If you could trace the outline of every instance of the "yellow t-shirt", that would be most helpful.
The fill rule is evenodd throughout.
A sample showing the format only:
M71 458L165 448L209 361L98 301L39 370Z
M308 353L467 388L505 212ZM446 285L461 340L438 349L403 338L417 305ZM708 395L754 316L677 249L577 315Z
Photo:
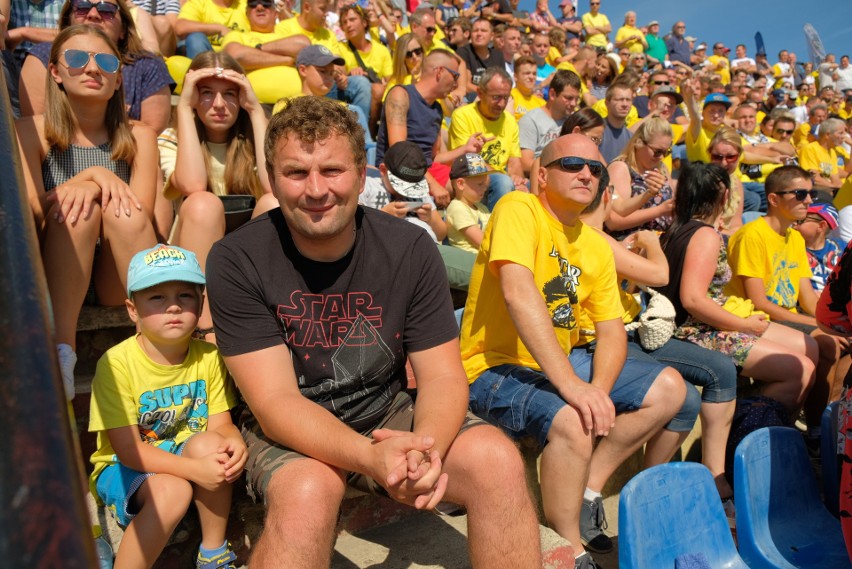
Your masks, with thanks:
M393 73L393 64L392 57L388 49L378 41L370 39L371 50L367 53L357 50L366 67L371 69L382 79L389 78ZM344 58L347 74L353 69L360 67L356 58L346 41L339 43L340 54Z
M596 15L593 15L589 12L582 15L581 19L583 26L593 26L598 28L611 24L607 17L607 16L600 12ZM587 36L586 41L586 45L593 47L606 47L607 43L607 35L600 33Z
M522 94L518 88L514 87L511 91L514 107L514 118L519 121L526 113L536 108L545 106L546 101L533 93L528 97Z
M562 53L554 46L551 46L545 59L546 63L553 67L557 67L558 63L557 64L558 59L562 57ZM576 72L576 71L571 64L571 70ZM570 63L569 61L565 63Z
M818 186L821 177L826 178L837 173L838 173L838 157L836 149L827 150L820 145L818 140L807 144L799 150L799 163L802 168L806 170L816 170L818 173L813 182ZM822 173L828 174L828 176L823 177Z
M698 138L694 141L688 126L686 130L685 142L686 146L687 158L690 162L699 162L710 163L708 147L714 133L709 133L702 125Z
M490 217L491 213L485 205L480 202L475 203L473 208L460 200L454 199L449 204L446 211L446 218L448 230L448 238L450 245L475 254L479 249L471 244L463 234L462 230L475 225L484 231Z
M844 120L848 120L852 115L852 108L847 110L845 106L837 108L835 112L840 118Z
M708 66L710 74L718 74L723 85L728 85L731 79L730 74L730 63L727 57L714 55L710 55L706 60L712 65ZM724 66L718 70L716 67L720 63Z
M472 382L487 369L502 364L515 364L537 369L541 369L520 338L504 302L499 279L496 272L500 263L511 262L528 268L547 307L557 339L566 355L578 343L579 330L576 312L580 305L594 323L621 318L622 309L619 297L613 254L606 240L593 229L579 221L572 227L563 225L545 210L537 196L521 192L511 192L502 198L494 209L472 272L467 302L461 327L461 355L468 379Z
M806 122L797 126L794 131L791 141L798 151L800 150L806 145L811 142L815 141L815 139L811 134L811 125Z
M449 132L449 150L455 149L466 144L472 134L479 132L485 136L494 138L483 147L480 153L487 163L498 172L505 173L509 158L520 158L519 128L516 119L507 112L503 112L498 120L492 121L488 120L480 114L477 108L478 103L474 102L456 109L452 114Z
M188 0L181 8L177 18L204 23L210 23L224 25L234 31L250 31L250 25L246 13L246 0L237 0L228 6L222 7L210 0ZM221 49L223 36L207 36L215 50Z
M293 17L288 19L281 21L275 26L275 33L280 34L281 37L288 37L299 34L302 34L309 38L312 44L324 45L335 54L341 55L339 42L336 37L331 31L324 27L320 28L313 32L309 32L299 24L297 17Z
M90 460L95 467L89 481L94 497L97 478L106 466L119 462L105 431L137 424L143 442L171 452L195 433L206 431L209 417L227 411L238 403L227 377L227 371L216 347L206 342L191 339L187 356L183 363L171 366L154 363L143 351L134 335L107 351L98 362L92 386L89 432L97 432L97 447Z
M640 40L636 36L640 36L644 37L644 34L637 27L625 25L618 29L614 43L617 44L629 36L634 36L632 39L628 40L625 45L631 53L644 53L644 46Z
M284 65L277 65L268 67L258 68L250 71L246 74L259 101L265 104L273 104L283 97L291 97L301 92L301 79L295 67ZM253 31L247 32L231 32L223 40L223 47L231 42L252 47L287 37L276 31L266 33Z
M637 109L632 104L625 121L625 126L629 128L629 127L638 122L639 118ZM608 115L608 108L607 110L605 99L601 98L591 108L600 114L602 118L606 118Z
M442 41L446 36L440 26L436 26L436 30L433 36L433 41L431 46L422 46L424 50L424 56L435 49L450 49L445 42ZM398 24L395 36L398 38L407 33L411 33L411 26L400 27Z
M771 228L763 216L741 227L730 239L727 247L728 261L732 271L732 277L725 291L726 295L747 299L743 283L742 277L755 277L763 280L766 297L775 304L796 313L800 283L803 278L810 279L812 274L807 257L805 241L801 234L793 228L788 228L785 235L780 235Z

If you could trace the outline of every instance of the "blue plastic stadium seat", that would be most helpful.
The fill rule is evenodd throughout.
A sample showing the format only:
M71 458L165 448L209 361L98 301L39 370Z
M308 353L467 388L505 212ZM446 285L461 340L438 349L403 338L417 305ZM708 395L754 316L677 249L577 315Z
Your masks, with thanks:
M794 429L783 427L770 427L757 430L744 438L737 448L734 460L734 475L737 512L737 534L740 554L751 569L771 569L824 568L839 569L852 568L844 543L839 521L830 514L820 499L815 478L801 434Z
M621 491L619 505L619 568L627 569L674 568L676 558L690 554L702 554L713 569L749 569L737 553L722 505L709 470L699 463L667 463L647 469L630 480Z
M837 423L840 403L836 401L828 405L822 416L821 425L821 456L824 502L827 508L835 517L839 517L839 496L840 474L840 464L837 452Z

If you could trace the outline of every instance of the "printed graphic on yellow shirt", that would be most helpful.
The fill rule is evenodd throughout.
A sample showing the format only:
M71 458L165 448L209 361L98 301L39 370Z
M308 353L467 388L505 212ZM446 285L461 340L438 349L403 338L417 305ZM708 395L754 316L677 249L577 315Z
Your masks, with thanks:
M508 159L507 155L509 151L503 148L501 139L496 139L481 150L481 155L486 162L496 169L498 169L501 164L505 164Z
M191 433L205 431L208 423L207 389L205 380L197 380L190 383L170 386L146 392L141 395L139 401L139 431L143 441L150 444L165 440L174 439L185 423ZM189 398L190 404L184 405Z
M543 284L542 292L552 320L554 327L572 330L578 326L572 305L578 304L579 300L577 290L582 269L571 264L569 260L561 256L554 244L549 256L557 258L559 265L559 275Z

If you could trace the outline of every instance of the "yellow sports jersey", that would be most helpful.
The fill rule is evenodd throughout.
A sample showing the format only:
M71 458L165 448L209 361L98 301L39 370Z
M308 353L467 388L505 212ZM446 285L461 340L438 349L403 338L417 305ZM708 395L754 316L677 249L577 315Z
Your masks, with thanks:
M708 147L714 133L709 133L702 125L698 138L694 141L688 126L686 129L686 134L685 138L687 158L690 162L702 162L709 163L710 159Z
M625 121L625 126L629 128L629 127L638 122L639 118L637 109L632 104ZM602 118L606 118L608 115L608 110L606 106L605 99L599 99L591 108L600 114Z
M279 34L283 37L288 37L299 34L302 34L308 37L312 44L324 45L335 54L341 55L339 43L336 37L331 31L326 28L320 28L313 32L306 31L299 23L297 17L293 17L288 19L281 21L275 26L275 32Z
M593 26L598 28L611 24L607 17L607 16L599 12L595 17L590 13L586 13L582 15L581 19L583 26ZM597 48L598 47L606 47L607 43L607 35L600 33L587 36L586 41L586 45Z
M546 102L544 99L533 94L527 96L523 95L517 87L514 87L511 92L514 106L514 116L516 120L520 120L526 113L536 108L545 106Z
M461 355L468 379L472 382L487 369L502 364L514 364L541 369L522 341L506 308L497 271L501 264L511 262L529 269L547 307L553 329L561 347L566 354L578 343L579 331L576 310L581 306L593 323L622 318L622 312L612 251L604 238L593 229L579 221L573 226L565 226L547 212L537 196L521 192L511 192L502 198L495 207L485 233L471 276L469 292L461 327Z
M826 150L816 141L807 144L799 150L799 163L802 168L809 171L814 170L818 173L814 178L814 184L819 185L820 178L828 178L832 175L838 173L838 155L835 149Z
M246 0L238 0L224 7L217 4L210 0L188 0L181 8L177 18L203 23L224 25L234 31L250 31L250 25L246 13ZM223 37L218 35L208 37L215 50L221 49Z
M364 52L357 50L365 66L371 69L377 74L380 79L389 78L393 73L393 64L391 55L388 49L382 44L376 40L370 39L371 48L369 52ZM345 61L347 73L356 68L361 68L353 52L350 48L347 42L340 42L339 45L340 54Z
M477 107L478 103L474 102L456 109L452 114L449 132L449 149L451 150L467 144L470 136L478 132L485 136L495 138L483 146L480 153L487 163L498 172L505 173L510 158L520 158L519 128L516 119L508 113L504 111L496 121L487 120L480 114Z
M803 278L810 279L812 274L808 260L804 238L797 230L789 227L784 235L780 235L770 227L763 216L741 227L730 239L727 247L728 261L733 275L725 291L727 295L747 299L742 277L755 277L763 280L766 297L775 304L795 313L798 300L800 283Z
M632 36L639 36L644 37L644 34L637 28L633 26L624 25L617 31L614 43L618 44L626 38ZM644 44L636 37L631 38L625 45L631 53L644 53Z
M107 430L135 425L144 443L170 450L184 442L195 433L206 431L209 417L227 411L236 405L237 401L227 377L227 371L215 345L191 339L186 360L178 365L163 365L153 362L143 351L135 335L107 351L98 362L92 386L89 432L97 432L97 448L90 459L95 468L90 478L90 485L93 491L98 477L105 467L118 461L107 435Z
M730 74L730 63L727 57L714 55L707 57L707 61L711 64L708 68L710 73L718 75L723 85L728 85L731 79ZM722 67L717 70L716 66L722 63Z

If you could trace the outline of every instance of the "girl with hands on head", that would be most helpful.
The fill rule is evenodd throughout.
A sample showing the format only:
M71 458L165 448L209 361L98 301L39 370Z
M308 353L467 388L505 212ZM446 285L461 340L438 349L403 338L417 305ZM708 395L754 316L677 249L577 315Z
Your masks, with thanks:
M20 118L15 125L24 166L24 178L39 237L47 282L52 301L61 370L68 400L73 399L77 320L92 280L99 304L113 306L124 304L127 269L133 254L156 243L152 220L156 190L157 154L155 133L148 126L128 121L122 89L121 64L117 47L101 29L75 24L61 31L51 47L45 98L45 114Z
M176 128L168 129L159 137L160 163L165 179L164 193L167 199L176 200L178 214L170 239L171 243L193 251L204 269L210 248L229 231L251 218L279 206L271 191L263 149L263 141L268 119L240 65L226 53L209 51L197 56L190 65L176 111ZM206 303L199 319L199 337L214 342L211 317Z

